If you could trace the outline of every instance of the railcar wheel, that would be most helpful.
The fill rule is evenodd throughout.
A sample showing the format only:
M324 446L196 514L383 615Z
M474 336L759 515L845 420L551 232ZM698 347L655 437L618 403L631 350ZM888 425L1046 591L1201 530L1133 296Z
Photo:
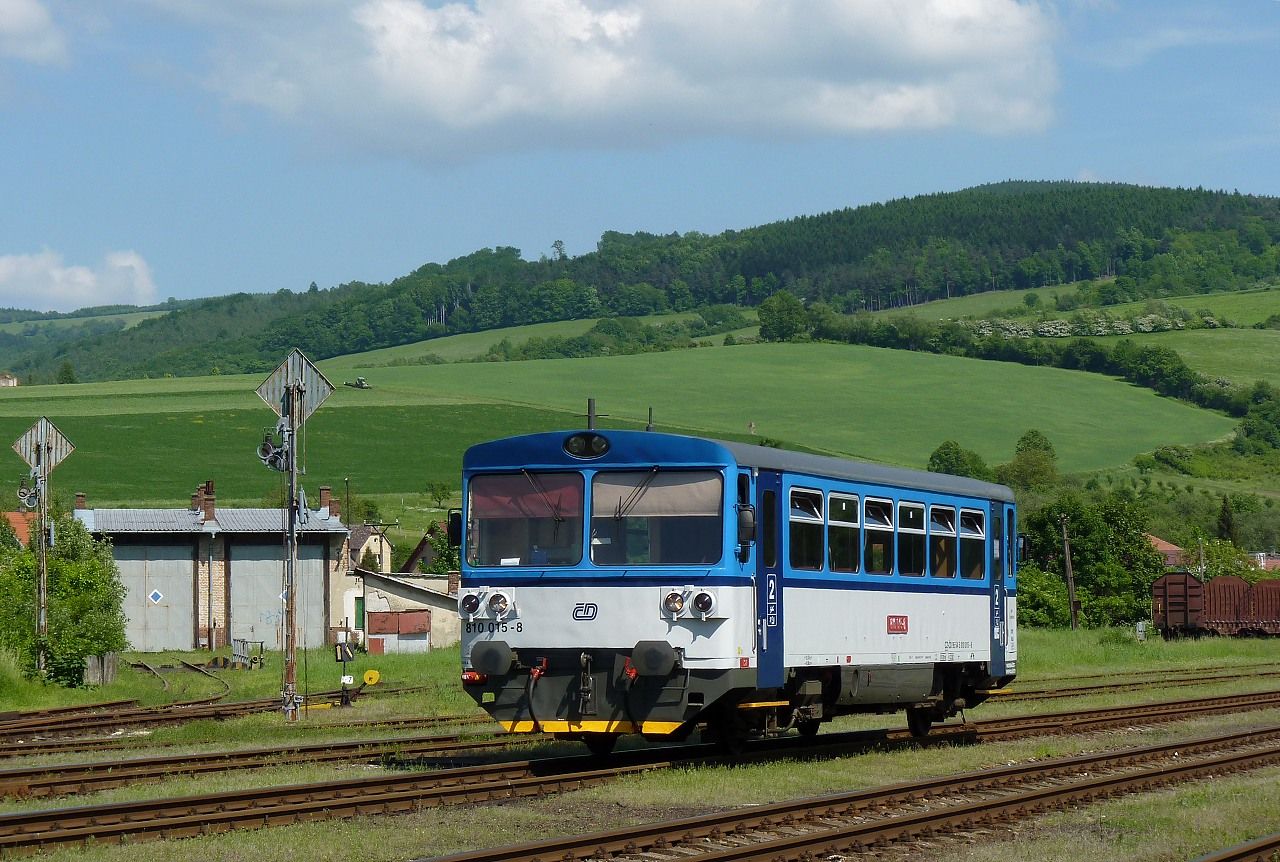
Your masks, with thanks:
M601 757L609 755L613 750L621 734L611 733L590 733L583 736L583 741L589 752L594 756Z
M912 736L916 738L923 738L928 736L933 721L930 709L915 707L907 707L906 713L908 728Z

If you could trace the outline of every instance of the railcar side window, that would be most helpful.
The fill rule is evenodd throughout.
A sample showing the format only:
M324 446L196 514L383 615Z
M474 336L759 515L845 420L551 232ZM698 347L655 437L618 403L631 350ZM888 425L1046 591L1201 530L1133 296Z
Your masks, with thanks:
M823 557L823 496L821 491L797 488L790 490L789 528L790 550L790 564L794 569L821 570Z
M929 510L930 574L935 577L952 578L956 576L957 559L956 528L956 513L954 508L934 505Z
M474 566L565 566L578 564L582 558L582 537L584 480L580 473L535 472L526 470L518 473L475 475L469 484L467 560Z
M925 508L923 504L907 502L900 502L898 508L898 568L900 574L908 576L924 576L926 569L926 559Z
M894 533L893 502L888 500L868 499L864 503L864 561L865 569L868 574L892 574L894 566Z
M661 471L656 468L645 471L616 471L596 473L592 481L591 558L596 565L645 565L708 564L718 562L723 554L723 479L718 472L705 470Z
M986 545L985 518L982 512L962 509L960 516L961 576L968 579L984 579L986 571Z
M855 573L859 571L860 546L859 535L859 497L832 493L828 499L828 540L830 569L834 572Z

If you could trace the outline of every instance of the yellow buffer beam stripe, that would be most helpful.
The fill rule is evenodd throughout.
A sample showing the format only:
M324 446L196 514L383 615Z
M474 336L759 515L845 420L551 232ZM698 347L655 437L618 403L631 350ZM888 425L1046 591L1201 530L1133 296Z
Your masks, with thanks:
M572 721L552 719L535 723L531 720L503 721L499 722L508 732L517 733L535 732L554 733L638 733L662 735L671 734L683 725L679 722L644 721L637 725L629 721L604 720Z

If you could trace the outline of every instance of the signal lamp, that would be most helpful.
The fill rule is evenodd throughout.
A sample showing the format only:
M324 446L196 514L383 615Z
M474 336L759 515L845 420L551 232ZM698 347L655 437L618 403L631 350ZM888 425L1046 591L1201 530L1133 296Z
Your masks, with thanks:
M504 594L500 593L496 593L489 599L488 606L489 610L496 616L500 618L506 615L509 609L510 605L508 597Z
M701 591L696 594L692 602L693 610L697 613L704 619L714 611L716 603L715 597L712 593L705 591Z
M488 678L487 674L472 670L467 670L462 672L461 677L461 681L463 685L481 685L486 683Z
M582 459L592 459L601 457L609 451L610 445L606 437L593 432L582 432L568 437L564 444L564 451L572 457Z
M465 615L473 616L479 611L481 604L481 600L478 594L470 593L463 596L460 602L460 608Z
M665 595L662 603L663 609L674 617L678 615L683 611L685 604L684 596L680 591L672 590Z

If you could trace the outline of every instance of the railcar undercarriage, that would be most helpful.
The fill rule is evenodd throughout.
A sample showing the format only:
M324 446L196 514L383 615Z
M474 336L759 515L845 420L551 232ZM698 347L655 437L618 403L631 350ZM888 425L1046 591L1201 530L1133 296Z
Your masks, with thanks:
M736 751L749 739L779 735L794 729L806 737L817 733L821 725L843 714L905 712L911 734L925 737L932 725L976 705L1011 678L991 678L983 662L911 665L806 667L790 669L785 687L757 690L755 668L711 669L686 667L681 652L662 641L640 642L634 650L599 649L515 650L499 640L474 645L470 669L464 674L467 690L486 711L510 732L546 732L563 739L581 739L593 753L606 754L623 734L639 734L651 739L685 739L697 730L729 751Z

